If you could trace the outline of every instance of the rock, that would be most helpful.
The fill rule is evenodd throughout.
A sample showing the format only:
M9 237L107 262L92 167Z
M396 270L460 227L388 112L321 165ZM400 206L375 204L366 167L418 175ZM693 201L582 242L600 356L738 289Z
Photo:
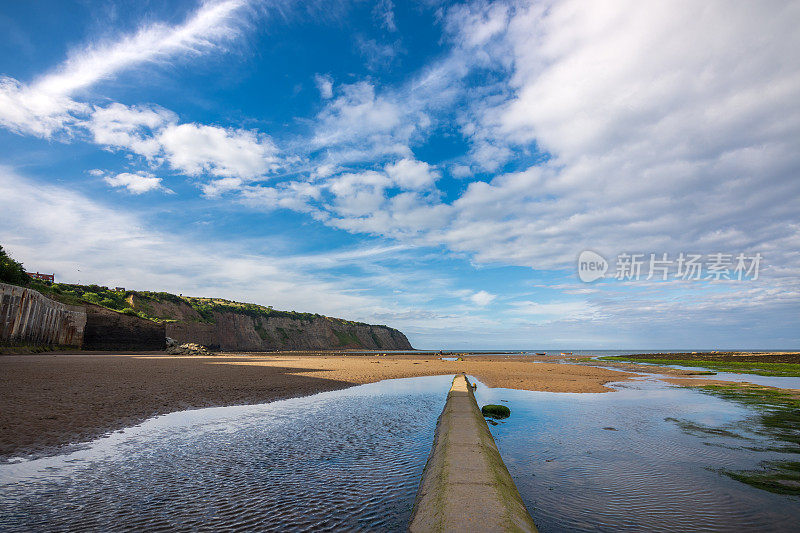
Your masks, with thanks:
M171 355L195 355L200 356L213 355L206 347L196 343L186 343L181 345L174 345L167 348L166 352Z
M169 348L179 346L179 342L176 340L172 338L168 337L166 337L166 348Z
M501 405L490 404L482 407L481 412L483 416L488 418L503 419L510 417L510 410L507 406Z

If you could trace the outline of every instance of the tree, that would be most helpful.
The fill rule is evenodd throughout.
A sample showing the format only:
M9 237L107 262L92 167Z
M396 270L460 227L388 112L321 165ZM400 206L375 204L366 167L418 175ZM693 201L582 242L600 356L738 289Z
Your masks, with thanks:
M30 282L30 278L26 273L22 264L9 257L1 245L0 246L0 282L25 286Z

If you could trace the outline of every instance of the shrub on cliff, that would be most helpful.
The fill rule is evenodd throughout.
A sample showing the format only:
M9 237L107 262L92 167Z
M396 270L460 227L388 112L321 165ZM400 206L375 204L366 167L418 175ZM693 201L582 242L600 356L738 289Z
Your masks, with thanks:
M31 278L26 273L23 267L22 263L16 261L7 255L7 254L0 245L0 282L25 286L29 284Z

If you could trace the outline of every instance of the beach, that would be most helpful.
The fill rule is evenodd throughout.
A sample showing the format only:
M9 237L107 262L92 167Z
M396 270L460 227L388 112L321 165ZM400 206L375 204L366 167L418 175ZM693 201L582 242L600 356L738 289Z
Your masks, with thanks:
M207 357L185 356L167 356L162 352L140 353L102 353L84 352L0 356L0 457L47 454L65 445L84 442L113 431L137 424L153 416L192 408L262 403L395 378L464 373L474 376L489 386L555 392L609 392L606 383L625 380L630 373L586 366L534 361L531 357L507 355L470 356L461 361L445 361L429 354L372 355L309 353L223 354Z

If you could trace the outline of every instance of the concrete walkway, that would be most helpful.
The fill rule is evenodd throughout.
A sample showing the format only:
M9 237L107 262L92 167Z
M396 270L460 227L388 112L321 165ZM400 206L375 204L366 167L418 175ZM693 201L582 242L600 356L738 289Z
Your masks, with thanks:
M413 532L448 531L537 531L532 519L525 507L517 489L502 460L486 423L478 407L470 385L463 374L455 377L444 409L438 421L433 448L424 472L409 530Z

